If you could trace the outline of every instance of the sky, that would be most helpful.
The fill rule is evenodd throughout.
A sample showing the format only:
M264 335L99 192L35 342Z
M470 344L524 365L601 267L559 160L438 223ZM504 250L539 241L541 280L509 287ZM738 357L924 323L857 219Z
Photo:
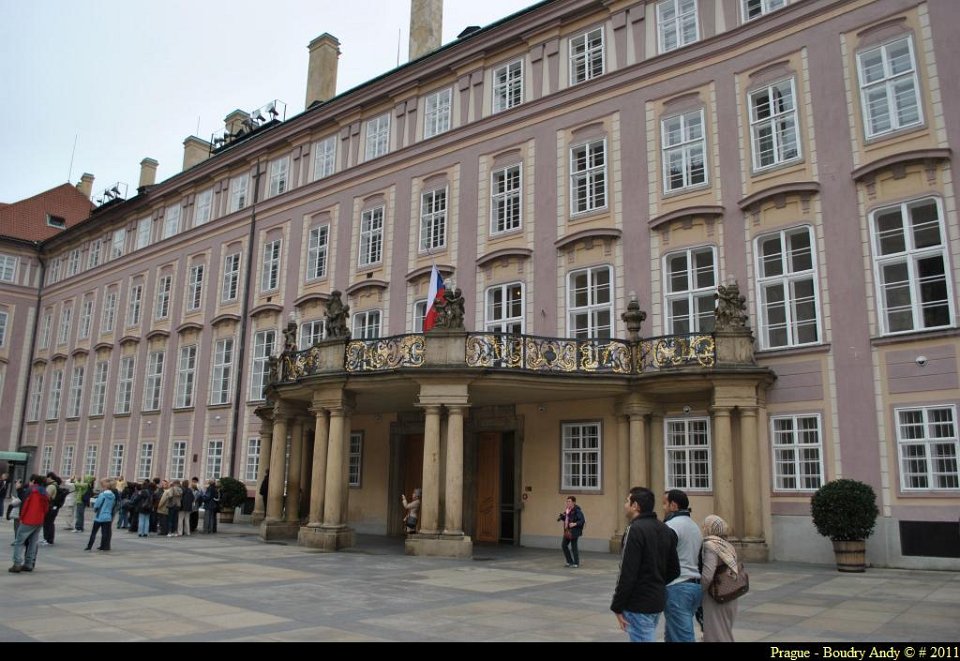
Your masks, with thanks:
M157 182L181 171L184 139L191 134L206 139L223 127L223 118L234 109L253 110L277 99L287 103L287 118L303 112L309 41L327 31L341 41L337 89L338 95L397 66L398 39L401 65L408 60L409 0L199 0L0 0L0 102L8 121L0 126L0 202L16 202L69 181L75 184L85 171L95 175L93 198L119 181L129 185L128 197L134 196L143 157L159 160ZM487 25L535 3L531 0L444 0L443 43L450 43L468 25Z

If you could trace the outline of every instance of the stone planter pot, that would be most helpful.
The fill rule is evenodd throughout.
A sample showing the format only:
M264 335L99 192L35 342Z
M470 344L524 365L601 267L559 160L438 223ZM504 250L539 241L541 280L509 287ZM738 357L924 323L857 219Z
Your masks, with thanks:
M234 509L224 510L219 513L219 521L222 523L234 523Z
M859 573L865 572L866 567L865 554L865 540L854 540L852 541L832 541L836 560L838 572Z

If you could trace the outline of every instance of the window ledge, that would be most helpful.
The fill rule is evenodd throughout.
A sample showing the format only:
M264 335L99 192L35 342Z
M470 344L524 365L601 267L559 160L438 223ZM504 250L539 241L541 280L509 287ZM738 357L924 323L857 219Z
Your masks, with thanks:
M831 343L823 343L819 344L799 347L787 347L770 349L756 350L755 355L758 359L769 357L773 357L823 353L829 353L831 349Z
M114 413L113 416L115 418L128 418L132 415L131 414L130 412L127 412L123 413Z
M856 181L869 181L875 177L878 172L888 168L897 169L913 163L934 163L950 160L951 150L947 148L942 149L931 149L906 151L883 158L860 167L851 172L852 179Z
M223 409L227 409L232 406L232 402L224 402L226 403L214 404L207 404L207 410ZM258 401L263 401L262 399Z
M873 336L870 341L873 346L883 346L903 342L919 340L945 338L960 336L960 329L953 327L922 331L916 331L893 335Z
M105 417L103 413L99 414L92 414L87 416L88 420L101 420Z
M897 493L898 497L916 499L932 499L955 498L960 497L960 489L927 489L905 490L901 489Z
M575 212L571 211L569 218L569 222L573 223L588 220L597 217L608 215L611 213L609 206L605 206L599 208L588 210L589 211Z
M173 407L173 409L172 409L175 413L180 412L191 412L195 411L195 406L190 405L192 406L177 407Z

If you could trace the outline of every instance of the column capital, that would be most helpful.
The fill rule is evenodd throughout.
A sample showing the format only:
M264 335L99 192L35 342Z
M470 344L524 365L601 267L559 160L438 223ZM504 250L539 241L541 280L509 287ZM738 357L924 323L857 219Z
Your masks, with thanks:
M750 417L757 416L759 412L759 406L737 406L738 410L741 416L748 416Z
M709 407L709 411L715 415L713 416L730 416L734 406L720 406L714 405Z
M426 414L432 414L439 415L440 410L443 406L440 404L430 404L414 403L415 407L424 409Z
M328 409L323 406L313 404L308 407L307 411L312 414L315 418L324 415L328 412Z
M470 408L470 404L456 404L449 404L445 405L449 414L455 411L462 415L465 411L465 410Z

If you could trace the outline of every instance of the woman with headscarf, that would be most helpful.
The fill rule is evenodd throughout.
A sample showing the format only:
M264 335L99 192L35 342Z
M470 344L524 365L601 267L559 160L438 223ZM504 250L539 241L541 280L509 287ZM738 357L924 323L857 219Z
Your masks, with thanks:
M709 589L716 572L724 570L726 565L736 574L738 565L736 548L726 539L731 532L727 523L720 516L710 515L704 521L702 525L703 538L702 557L701 584L703 591L703 642L734 642L733 628L738 609L738 600L734 599L725 603L719 603L710 596Z

